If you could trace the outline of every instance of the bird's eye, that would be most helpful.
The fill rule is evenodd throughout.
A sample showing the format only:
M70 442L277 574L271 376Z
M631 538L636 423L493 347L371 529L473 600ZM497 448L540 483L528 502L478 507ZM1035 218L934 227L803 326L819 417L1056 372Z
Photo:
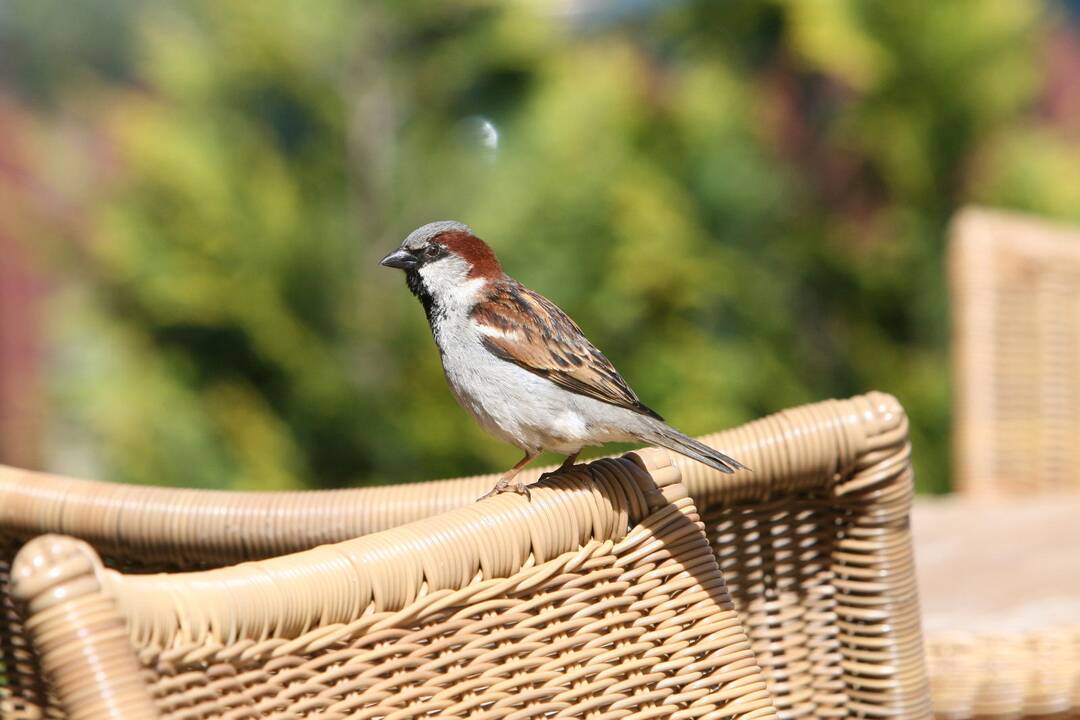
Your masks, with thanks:
M429 245L424 249L423 253L426 259L434 259L438 257L440 253L440 248L436 245Z

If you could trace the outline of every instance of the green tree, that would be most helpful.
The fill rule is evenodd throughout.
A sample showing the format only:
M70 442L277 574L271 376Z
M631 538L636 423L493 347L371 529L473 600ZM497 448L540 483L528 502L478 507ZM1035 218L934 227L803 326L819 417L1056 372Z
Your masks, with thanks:
M372 3L207 2L108 5L118 18L113 44L69 26L90 10L18 2L0 24L0 35L34 28L36 40L16 49L19 89L56 142L73 123L90 131L108 160L85 150L100 184L70 189L45 143L40 170L87 208L79 230L51 243L48 253L65 281L54 306L57 447L86 447L108 476L137 482L272 488L392 482L500 469L516 460L516 451L489 438L470 421L447 392L423 317L396 274L377 268L378 257L418 224L447 217L466 221L493 245L511 273L563 305L615 362L646 401L687 432L708 432L798 403L880 389L896 393L910 412L920 486L938 491L948 486L949 397L944 246L949 218L965 202L981 201L1080 221L1079 142L1036 111L1043 84L1038 47L1064 27L1052 7L996 0L980 3L771 2L731 3ZM494 152L475 130L486 121L499 133Z

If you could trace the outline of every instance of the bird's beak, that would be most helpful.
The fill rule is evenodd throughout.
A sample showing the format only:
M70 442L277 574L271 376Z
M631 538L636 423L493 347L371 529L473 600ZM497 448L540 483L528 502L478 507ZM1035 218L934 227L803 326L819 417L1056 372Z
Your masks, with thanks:
M415 268L419 263L416 256L403 248L399 248L389 253L380 261L380 265L392 268L396 268L404 270L409 270Z

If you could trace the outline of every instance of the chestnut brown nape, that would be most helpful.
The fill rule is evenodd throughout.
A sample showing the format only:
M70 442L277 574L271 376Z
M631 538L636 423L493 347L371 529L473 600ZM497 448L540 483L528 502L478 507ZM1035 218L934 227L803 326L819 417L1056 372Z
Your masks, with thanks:
M445 245L447 249L469 262L471 266L469 277L497 278L502 275L502 268L495 254L489 246L470 232L462 230L451 230L440 234L434 240Z

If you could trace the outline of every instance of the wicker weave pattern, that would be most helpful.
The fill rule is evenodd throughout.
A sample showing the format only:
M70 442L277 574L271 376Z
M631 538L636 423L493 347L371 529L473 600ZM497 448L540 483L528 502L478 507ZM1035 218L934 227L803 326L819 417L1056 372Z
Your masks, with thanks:
M972 208L962 213L955 222L949 258L952 293L955 403L954 427L957 488L964 493L984 495L1057 491L1079 488L1080 439L1080 231L1007 213Z
M777 414L729 433L710 435L705 442L730 449L772 482L716 482L694 464L683 465L690 487L701 489L704 520L728 586L750 632L757 659L765 671L783 717L928 717L929 709L908 516L913 490L906 415L890 395L873 394L848 401L821 403ZM777 438L785 439L780 453Z
M1080 625L1027 634L991 635L956 633L934 637L928 643L929 666L932 679L935 717L944 720L1039 718L1077 718L1080 705Z
M1080 494L1062 494L1025 497L975 498L959 495L917 501L913 509L924 625L935 715L951 720L967 720L971 718L1080 717L1080 580L1077 550L1080 546Z
M26 631L34 638L44 674L59 693L70 720L97 720L103 718L155 718L156 711L128 636L124 621L113 602L102 593L98 575L101 570L100 560L86 542L59 536L43 536L32 541L22 550L13 570L15 595L27 605ZM28 703L11 702L3 708L5 717L35 717L38 708ZM55 699L49 697L51 706L55 707Z
M532 500L508 496L382 533L271 560L205 572L169 575L123 575L110 569L97 572L105 595L125 617L143 663L151 672L153 693L163 718L307 717L312 718L438 717L775 718L765 685L692 505L666 456L656 454L655 482L633 459L601 461L534 490ZM33 573L16 571L17 589L25 595L36 579Z
M701 512L710 539L777 704L785 717L929 717L929 703L913 571L908 517L912 488L906 416L893 398L877 393L842 401L829 401L794 409L703 439L751 465L755 472L725 476L678 456L670 456ZM263 557L392 527L456 507L468 506L494 482L490 476L349 491L253 494L135 488L44 476L0 468L0 531L16 538L57 530L87 538L114 566L131 568L164 561L186 567Z

